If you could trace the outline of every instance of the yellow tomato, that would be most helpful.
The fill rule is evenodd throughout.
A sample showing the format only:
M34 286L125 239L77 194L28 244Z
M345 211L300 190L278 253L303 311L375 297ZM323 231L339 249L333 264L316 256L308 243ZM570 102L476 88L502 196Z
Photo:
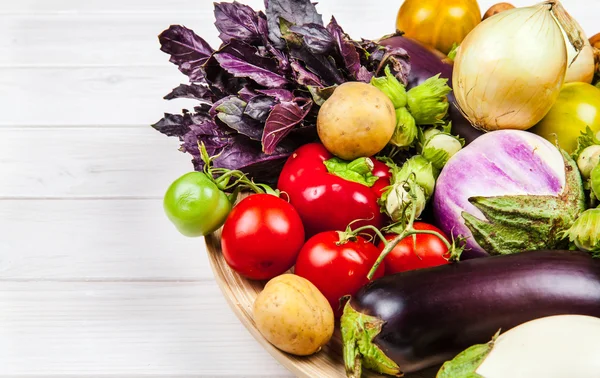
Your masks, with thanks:
M588 126L597 134L600 130L600 89L586 83L569 83L564 85L561 91L558 99L547 115L535 126L529 130L541 136L554 143L558 140L559 146L569 153L573 153L577 146L577 139L581 132Z
M460 44L467 34L477 25L481 22L481 13L477 0L406 0L402 5L398 13L396 24L397 29L404 32L406 36L417 40L425 44L433 47L448 55L454 43Z

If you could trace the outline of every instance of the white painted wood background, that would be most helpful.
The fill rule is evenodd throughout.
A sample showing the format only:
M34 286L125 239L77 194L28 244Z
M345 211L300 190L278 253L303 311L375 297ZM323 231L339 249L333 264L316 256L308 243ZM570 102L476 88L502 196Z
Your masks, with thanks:
M161 96L186 79L159 49L157 35L172 23L186 24L216 47L218 34L213 25L212 0L0 0L0 377L85 377L98 376L131 377L289 377L289 373L267 354L235 318L213 280L202 239L187 239L178 234L163 214L161 198L169 183L191 168L188 156L177 151L177 140L160 135L148 126L159 119L164 111L177 111L190 103L164 101ZM393 31L396 11L402 1L376 0L321 0L319 8L327 20L333 12L342 26L354 37L376 38ZM599 32L600 0L564 0L565 5L590 35ZM262 0L243 0L254 7L262 9ZM494 1L480 1L484 12ZM531 0L513 1L518 5L533 4Z

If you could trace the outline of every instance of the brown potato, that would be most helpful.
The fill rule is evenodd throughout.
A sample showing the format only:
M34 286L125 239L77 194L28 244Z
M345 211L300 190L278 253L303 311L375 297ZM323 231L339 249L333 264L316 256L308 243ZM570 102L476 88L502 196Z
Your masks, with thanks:
M484 13L483 20L484 20L501 12L515 8L512 4L504 2L500 3L498 3L489 8L485 14Z
M332 308L326 299L312 283L304 278L293 274L284 274L270 280L254 302L253 311L255 323L262 335L272 344L279 349L292 354L302 356L314 354L331 339L334 331L334 316Z
M394 132L396 124L396 118L394 106L390 99L381 91L370 84L359 82L347 82L336 88L332 96L324 103L319 112L317 120L317 129L320 140L331 153L340 158L347 160L353 160L360 157L369 157L381 151L389 142Z

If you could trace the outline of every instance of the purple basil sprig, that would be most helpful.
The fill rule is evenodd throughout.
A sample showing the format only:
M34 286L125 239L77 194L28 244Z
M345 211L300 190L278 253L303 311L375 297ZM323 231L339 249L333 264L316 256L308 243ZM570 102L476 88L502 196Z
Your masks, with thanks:
M349 81L370 81L373 76L383 75L385 66L389 66L399 80L405 83L410 69L406 52L366 40L354 41L345 33L333 17L326 27L312 0L265 0L265 12L256 11L246 5L236 2L214 4L215 24L223 44L215 51L203 38L184 26L173 25L159 35L160 47L189 79L189 83L178 85L164 99L189 98L199 102L192 112L185 109L181 115L167 114L152 127L164 134L180 138L182 151L192 155L195 168L202 169L203 165L197 145L203 142L216 167L242 170L258 182L274 183L286 158L302 144L318 140L315 124L319 107L339 84Z

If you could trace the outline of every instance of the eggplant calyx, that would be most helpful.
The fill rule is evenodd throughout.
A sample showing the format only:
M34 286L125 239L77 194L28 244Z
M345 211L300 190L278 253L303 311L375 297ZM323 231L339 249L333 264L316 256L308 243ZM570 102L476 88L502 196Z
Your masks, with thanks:
M378 346L373 343L373 339L380 333L385 322L378 318L364 314L355 310L348 301L345 306L343 314L341 318L341 329L343 344L343 355L347 378L360 378L362 373L362 366L379 373L400 377L404 376L398 365L387 356Z
M496 340L499 335L499 331L492 339L491 341L485 344L479 344L471 346L459 354L453 359L444 363L440 370L439 370L435 378L485 378L475 372L480 367L494 347Z
M575 221L585 209L585 195L582 180L576 163L566 152L562 151L565 173L565 184L562 193L554 195L515 195L484 197L470 197L468 201L481 211L485 219L481 219L467 212L462 212L462 218L472 234L476 243L484 250L491 255L503 255L526 250L565 249L569 241L564 239L563 231L568 230Z

